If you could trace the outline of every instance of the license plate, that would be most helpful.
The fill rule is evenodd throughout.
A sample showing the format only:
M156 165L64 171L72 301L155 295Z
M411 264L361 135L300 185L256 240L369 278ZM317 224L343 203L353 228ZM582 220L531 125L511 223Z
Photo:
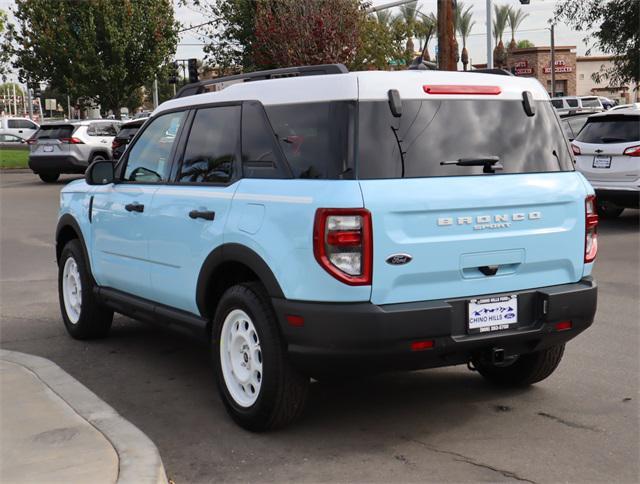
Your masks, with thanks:
M611 164L611 156L605 156L598 155L594 156L593 164L593 168L610 168Z
M45 145L44 147L43 145L43 151L46 152L53 152L53 146L49 145Z
M517 325L518 313L518 301L516 295L492 297L468 300L468 333L481 333L505 330Z

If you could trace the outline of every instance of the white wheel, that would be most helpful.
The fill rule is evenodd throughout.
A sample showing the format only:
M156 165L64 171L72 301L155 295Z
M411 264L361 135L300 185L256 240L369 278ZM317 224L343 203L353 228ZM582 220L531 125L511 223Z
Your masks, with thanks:
M253 405L258 398L262 384L263 374L262 353L258 334L252 321L245 311L238 309L234 309L227 316L224 321L220 337L220 353L221 367L225 385L234 402L242 407L247 408Z
M72 256L66 259L63 271L62 285L65 310L69 321L73 324L77 324L80 318L82 303L82 285L77 263Z

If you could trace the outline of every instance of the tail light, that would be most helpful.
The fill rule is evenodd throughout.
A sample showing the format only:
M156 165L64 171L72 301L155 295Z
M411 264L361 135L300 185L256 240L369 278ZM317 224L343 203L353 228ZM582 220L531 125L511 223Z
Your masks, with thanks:
M624 150L623 154L629 156L636 157L640 157L640 146L634 146L628 148Z
M581 152L580 148L576 145L572 143L571 146L572 150L574 155L580 155L581 153Z
M367 209L317 209L314 226L314 255L319 264L330 274L341 282L351 285L370 285L372 280L372 257L373 251L371 215Z
M124 145L124 143L123 141L116 138L114 138L114 139L112 142L112 150Z
M81 140L75 137L71 137L69 138L63 138L59 139L60 142L64 144L83 144L85 143Z
M584 262L589 263L594 261L596 257L598 249L597 232L598 218L596 204L596 197L593 195L589 195L585 201L585 225L586 229L585 238L585 247Z
M35 138L30 138L26 140L26 143L29 145L35 145L37 141L37 139Z

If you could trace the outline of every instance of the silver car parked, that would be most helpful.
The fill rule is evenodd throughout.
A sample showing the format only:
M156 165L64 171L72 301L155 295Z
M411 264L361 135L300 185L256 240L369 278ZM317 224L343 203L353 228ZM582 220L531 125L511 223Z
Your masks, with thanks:
M89 164L94 161L112 159L111 146L120 126L120 122L112 120L92 120L90 121L79 121L48 123L42 126L29 141L30 146L29 167L45 182L55 182L61 173L83 173Z

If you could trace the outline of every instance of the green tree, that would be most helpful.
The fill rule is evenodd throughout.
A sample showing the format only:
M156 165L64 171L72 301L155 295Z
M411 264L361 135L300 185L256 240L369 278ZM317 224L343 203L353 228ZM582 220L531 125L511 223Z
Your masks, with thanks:
M417 26L418 36L422 43L424 39L424 45L421 45L421 51L426 52L423 58L426 62L431 60L428 48L431 39L434 38L437 33L437 18L433 12L427 15L419 12L418 27Z
M585 37L585 42L589 47L587 54L588 56L593 48L614 56L612 67L604 67L593 75L594 81L601 82L608 79L610 85L617 87L632 82L636 84L640 83L640 29L638 25L640 17L640 2L636 0L610 0L606 2L599 0L563 0L556 7L554 14L556 20L565 22L574 29L580 31L594 31Z
M74 98L91 97L102 105L103 110L110 109L118 116L120 109L137 89L176 51L178 23L174 20L173 6L170 0L89 0L81 1L65 0L53 2L46 0L16 0L15 15L17 23L13 36L15 47L12 52L16 59L14 64L20 71L20 78L48 82L52 88L67 92Z
M25 93L20 85L20 84L9 82L5 82L7 83L0 84L0 95L13 95L14 91L14 85L15 87L15 93L17 96L21 96L25 95Z
M499 67L503 66L506 61L506 52L503 41L503 36L507 25L510 6L506 5L500 5L494 4L494 9L493 32L495 44L493 55L494 55L495 64Z
M518 41L516 45L516 48L520 49L527 48L535 47L535 44L529 40L525 39Z
M399 7L399 13L396 18L404 27L406 38L406 61L409 62L414 56L415 47L413 41L413 37L416 37L416 29L418 25L417 18L419 13L419 9L417 5L417 0L415 1L404 4Z
M7 37L7 33L9 29L6 12L0 9L0 77L4 81L6 81L9 68L10 51L9 47L10 45L10 41Z
M375 69L384 70L388 69L391 63L402 58L404 53L404 49L402 43L403 35L395 29L390 17L384 17L381 19L379 15L370 15L365 18L360 28L360 34L354 60L347 66L352 70L360 70Z
M460 7L462 2L458 2L459 7L456 13L458 19L456 23L458 32L462 39L463 46L461 58L463 64L463 68L466 72L469 61L468 52L466 46L466 42L471 30L475 24L475 22L472 18L472 5L463 10L464 9Z
M516 48L517 44L515 40L515 33L518 28L522 22L529 14L524 12L521 8L510 7L507 17L507 22L511 31L511 40L509 45L508 50L511 51Z

